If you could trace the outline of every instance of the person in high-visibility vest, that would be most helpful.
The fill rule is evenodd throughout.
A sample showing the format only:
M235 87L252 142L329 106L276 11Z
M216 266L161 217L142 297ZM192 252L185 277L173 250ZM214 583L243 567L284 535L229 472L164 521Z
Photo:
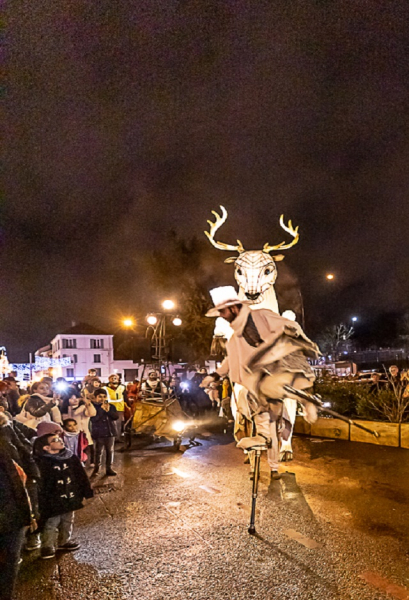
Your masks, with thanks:
M117 429L116 441L121 441L121 437L123 432L124 420L125 403L127 399L127 394L125 386L120 383L120 378L118 374L111 374L109 377L108 384L103 389L107 390L108 398L108 402L114 404L120 419L115 422Z

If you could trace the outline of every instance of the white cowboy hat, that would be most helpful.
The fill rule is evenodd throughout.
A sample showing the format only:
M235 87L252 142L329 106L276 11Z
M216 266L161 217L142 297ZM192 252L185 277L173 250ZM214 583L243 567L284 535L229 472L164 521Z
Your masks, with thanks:
M206 313L205 317L216 317L220 316L219 310L239 304L251 304L251 302L247 300L240 299L236 291L233 286L224 286L210 290L210 294L212 298L213 303L215 306Z

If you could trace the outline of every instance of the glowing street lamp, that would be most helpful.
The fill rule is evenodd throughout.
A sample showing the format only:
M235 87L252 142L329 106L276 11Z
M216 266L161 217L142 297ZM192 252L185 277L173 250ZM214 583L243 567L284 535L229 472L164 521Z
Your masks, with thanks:
M175 317L172 322L174 326L180 326L182 325L182 321L180 317Z
M131 318L125 318L123 321L124 328L125 327L133 327L134 323L133 319Z
M330 281L334 280L334 274L330 273L326 275L326 279Z
M172 310L175 308L175 304L172 300L166 299L168 300L163 301L162 306L165 310Z
M352 322L357 322L358 321L358 317L355 316L351 318Z
M157 318L155 315L148 315L147 320L148 324L152 326L156 325L158 319Z

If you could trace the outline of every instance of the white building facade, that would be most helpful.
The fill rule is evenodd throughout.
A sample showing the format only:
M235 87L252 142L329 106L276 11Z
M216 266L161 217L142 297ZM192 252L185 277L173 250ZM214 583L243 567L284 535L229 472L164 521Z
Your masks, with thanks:
M114 359L113 336L85 324L79 324L55 336L51 342L50 357L55 358L71 357L71 366L61 367L61 373L54 375L63 377L69 380L82 380L91 368L96 370L98 376L103 382L108 380L109 375L113 373L121 373L123 381L132 381L137 375L138 366L130 360L119 361Z

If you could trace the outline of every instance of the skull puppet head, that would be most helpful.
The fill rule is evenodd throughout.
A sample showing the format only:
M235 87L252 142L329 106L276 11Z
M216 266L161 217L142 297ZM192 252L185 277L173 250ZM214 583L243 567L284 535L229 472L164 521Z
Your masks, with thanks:
M264 245L263 249L255 251L246 251L238 239L237 246L235 246L215 241L214 236L217 230L223 225L227 218L227 210L221 205L222 216L218 215L215 211L212 211L216 218L216 222L208 221L210 228L210 232L205 232L212 245L219 249L237 251L240 255L237 257L230 257L224 262L229 263L235 263L235 278L239 286L241 297L246 298L254 304L259 304L263 302L266 292L274 285L277 275L277 271L276 262L283 260L284 256L280 254L278 255L270 256L270 252L277 250L284 250L289 248L296 244L299 238L298 227L294 229L290 220L288 226L284 224L283 215L281 215L280 222L281 227L294 238L288 245L284 242L271 246L268 243Z
M282 255L272 257L268 253L261 251L245 251L236 258L228 258L225 262L235 262L235 279L240 289L246 298L256 304L263 302L265 292L275 283L277 276L277 268L275 262L284 258Z

